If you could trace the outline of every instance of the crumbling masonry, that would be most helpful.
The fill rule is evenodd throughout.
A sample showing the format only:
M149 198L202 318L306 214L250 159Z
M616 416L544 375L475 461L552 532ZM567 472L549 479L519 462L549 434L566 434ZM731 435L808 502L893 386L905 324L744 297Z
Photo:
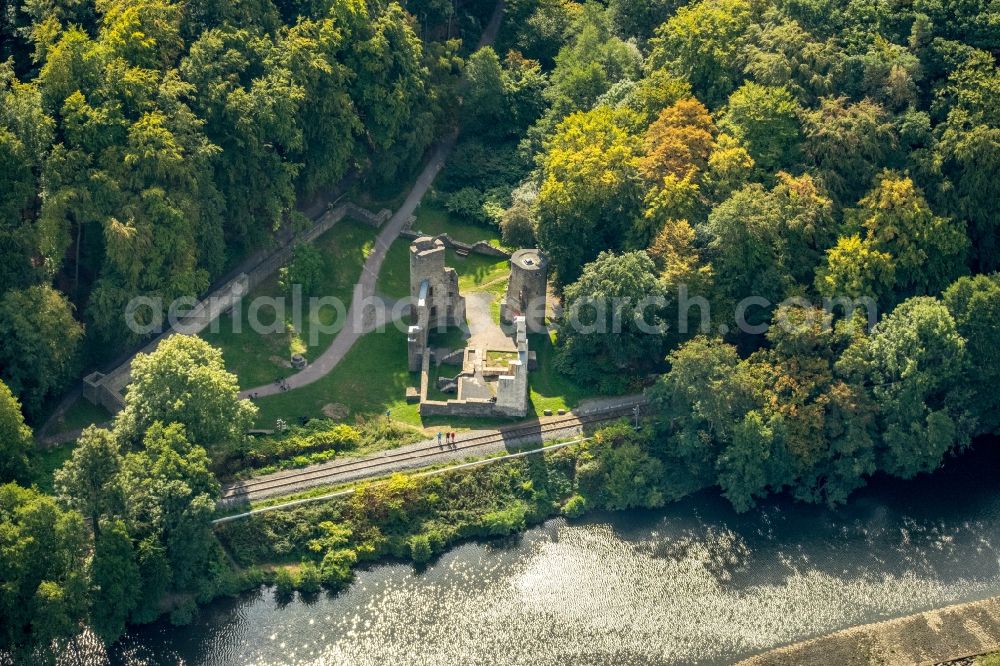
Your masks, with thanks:
M419 401L421 415L495 417L525 417L529 402L528 375L536 362L528 347L527 333L544 330L547 265L546 257L536 249L519 250L511 258L511 275L506 296L501 303L501 319L513 327L513 346L498 350L467 348L449 353L443 359L435 359L427 344L430 331L465 325L466 299L459 293L457 273L445 265L445 245L439 238L419 237L410 246L411 317L414 323L408 329L408 359L410 372L420 372L420 388L408 390L408 400ZM438 389L457 393L456 399L428 400L431 362L461 365L461 371L453 378L440 377Z

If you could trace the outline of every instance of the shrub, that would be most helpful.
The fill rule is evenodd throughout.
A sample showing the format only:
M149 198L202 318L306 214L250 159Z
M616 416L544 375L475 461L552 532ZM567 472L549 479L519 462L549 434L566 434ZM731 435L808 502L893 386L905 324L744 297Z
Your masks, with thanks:
M483 210L484 194L475 187L464 187L448 196L445 203L446 209L451 213L467 221L479 224L488 222Z
M293 286L297 284L301 284L303 296L314 296L316 290L323 278L323 273L331 269L326 263L320 250L310 243L300 243L293 249L293 256L288 266L282 268L279 274L282 288L290 294Z
M481 524L486 534L492 536L504 536L526 529L526 506L521 502L516 502L507 508L487 513L481 519Z
M573 494L565 503L562 508L562 514L568 518L577 518L583 515L587 509L587 503L585 498L578 494Z
M420 533L413 536L409 539L410 555L413 561L419 564L425 563L430 560L433 554L432 548L427 534Z
M297 588L304 594L310 595L319 592L321 585L321 574L320 569L313 561L303 561L299 572Z
M297 586L297 577L289 568L281 568L276 571L274 581L276 596L280 599L291 599Z
M170 614L170 621L173 626L184 626L190 624L194 619L198 612L197 604L193 598L187 598L176 608Z
M348 583L353 577L352 567L356 564L358 558L355 552L349 549L335 549L326 553L320 567L320 575L322 584L332 589L339 589Z

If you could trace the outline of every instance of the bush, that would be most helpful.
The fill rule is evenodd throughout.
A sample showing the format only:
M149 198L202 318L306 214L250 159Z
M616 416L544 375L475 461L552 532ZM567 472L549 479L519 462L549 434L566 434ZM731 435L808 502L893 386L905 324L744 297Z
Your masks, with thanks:
M325 586L332 589L339 589L348 583L353 577L352 567L357 563L357 553L349 549L338 549L327 552L323 559L320 569L321 582Z
M310 595L319 592L321 585L321 574L320 569L313 561L303 561L299 572L297 588L304 594Z
M312 460L310 454L328 451L343 451L355 449L361 441L361 432L353 427L324 420L314 420L304 427L293 428L283 435L276 437L253 437L244 453L244 457L249 466L256 468L290 458L300 464L311 464Z
M526 528L526 508L523 502L516 502L507 508L487 513L482 517L481 524L487 535L494 536L503 536L522 531Z
M275 574L274 581L276 596L280 599L291 599L297 586L297 577L289 568L279 568Z
M294 248L292 258L288 266L282 268L279 273L282 288L291 295L293 285L298 284L302 286L302 293L305 297L318 295L314 293L322 280L324 271L330 270L323 258L322 253L314 245L307 243L300 243Z
M422 533L412 536L409 541L410 555L414 563L422 564L428 562L434 554L429 540L428 535Z
M198 608L194 598L189 598L184 600L181 604L170 613L170 621L173 626L185 626L191 623L198 613Z
M464 220L478 224L483 224L488 221L483 210L484 195L479 189L472 187L464 187L446 198L445 205L446 209L451 213Z
M562 508L562 514L568 518L577 518L583 515L587 509L587 503L585 498L578 494L573 494L564 504Z

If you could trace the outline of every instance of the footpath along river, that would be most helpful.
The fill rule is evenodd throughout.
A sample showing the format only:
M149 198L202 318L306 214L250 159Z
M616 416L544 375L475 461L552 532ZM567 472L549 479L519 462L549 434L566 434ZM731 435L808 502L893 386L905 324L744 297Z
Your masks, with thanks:
M573 664L727 663L769 648L850 626L1000 594L1000 443L986 442L936 475L907 482L879 479L853 496L849 505L832 511L779 498L741 516L714 493L703 493L658 511L592 515L581 521L554 520L501 543L467 544L451 550L422 572L404 564L382 564L360 572L355 583L342 594L278 604L268 589L209 605L189 627L175 628L164 622L132 630L110 654L77 655L74 663L223 665L414 664Z

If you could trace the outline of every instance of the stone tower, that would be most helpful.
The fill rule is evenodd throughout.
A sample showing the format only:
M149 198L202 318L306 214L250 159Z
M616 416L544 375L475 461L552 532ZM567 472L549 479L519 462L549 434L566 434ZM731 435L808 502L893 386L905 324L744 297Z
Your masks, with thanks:
M524 316L528 331L537 332L544 331L546 303L548 262L546 257L539 249L520 249L513 254L510 261L511 271L506 295L501 304L501 318L504 323L513 323L516 317Z
M446 252L443 241L427 236L415 239L410 245L410 286L411 312L416 323L408 329L408 358L411 371L419 370L426 351L428 334L436 329L462 325L466 319L465 300L459 293L457 274L454 269L445 266Z
M417 304L424 296L426 306L429 310L429 325L436 327L460 326L465 320L465 299L459 293L457 274L454 269L445 266L446 252L443 240L428 237L420 237L410 245L410 282L412 303ZM422 285L427 282L426 292L422 294Z

